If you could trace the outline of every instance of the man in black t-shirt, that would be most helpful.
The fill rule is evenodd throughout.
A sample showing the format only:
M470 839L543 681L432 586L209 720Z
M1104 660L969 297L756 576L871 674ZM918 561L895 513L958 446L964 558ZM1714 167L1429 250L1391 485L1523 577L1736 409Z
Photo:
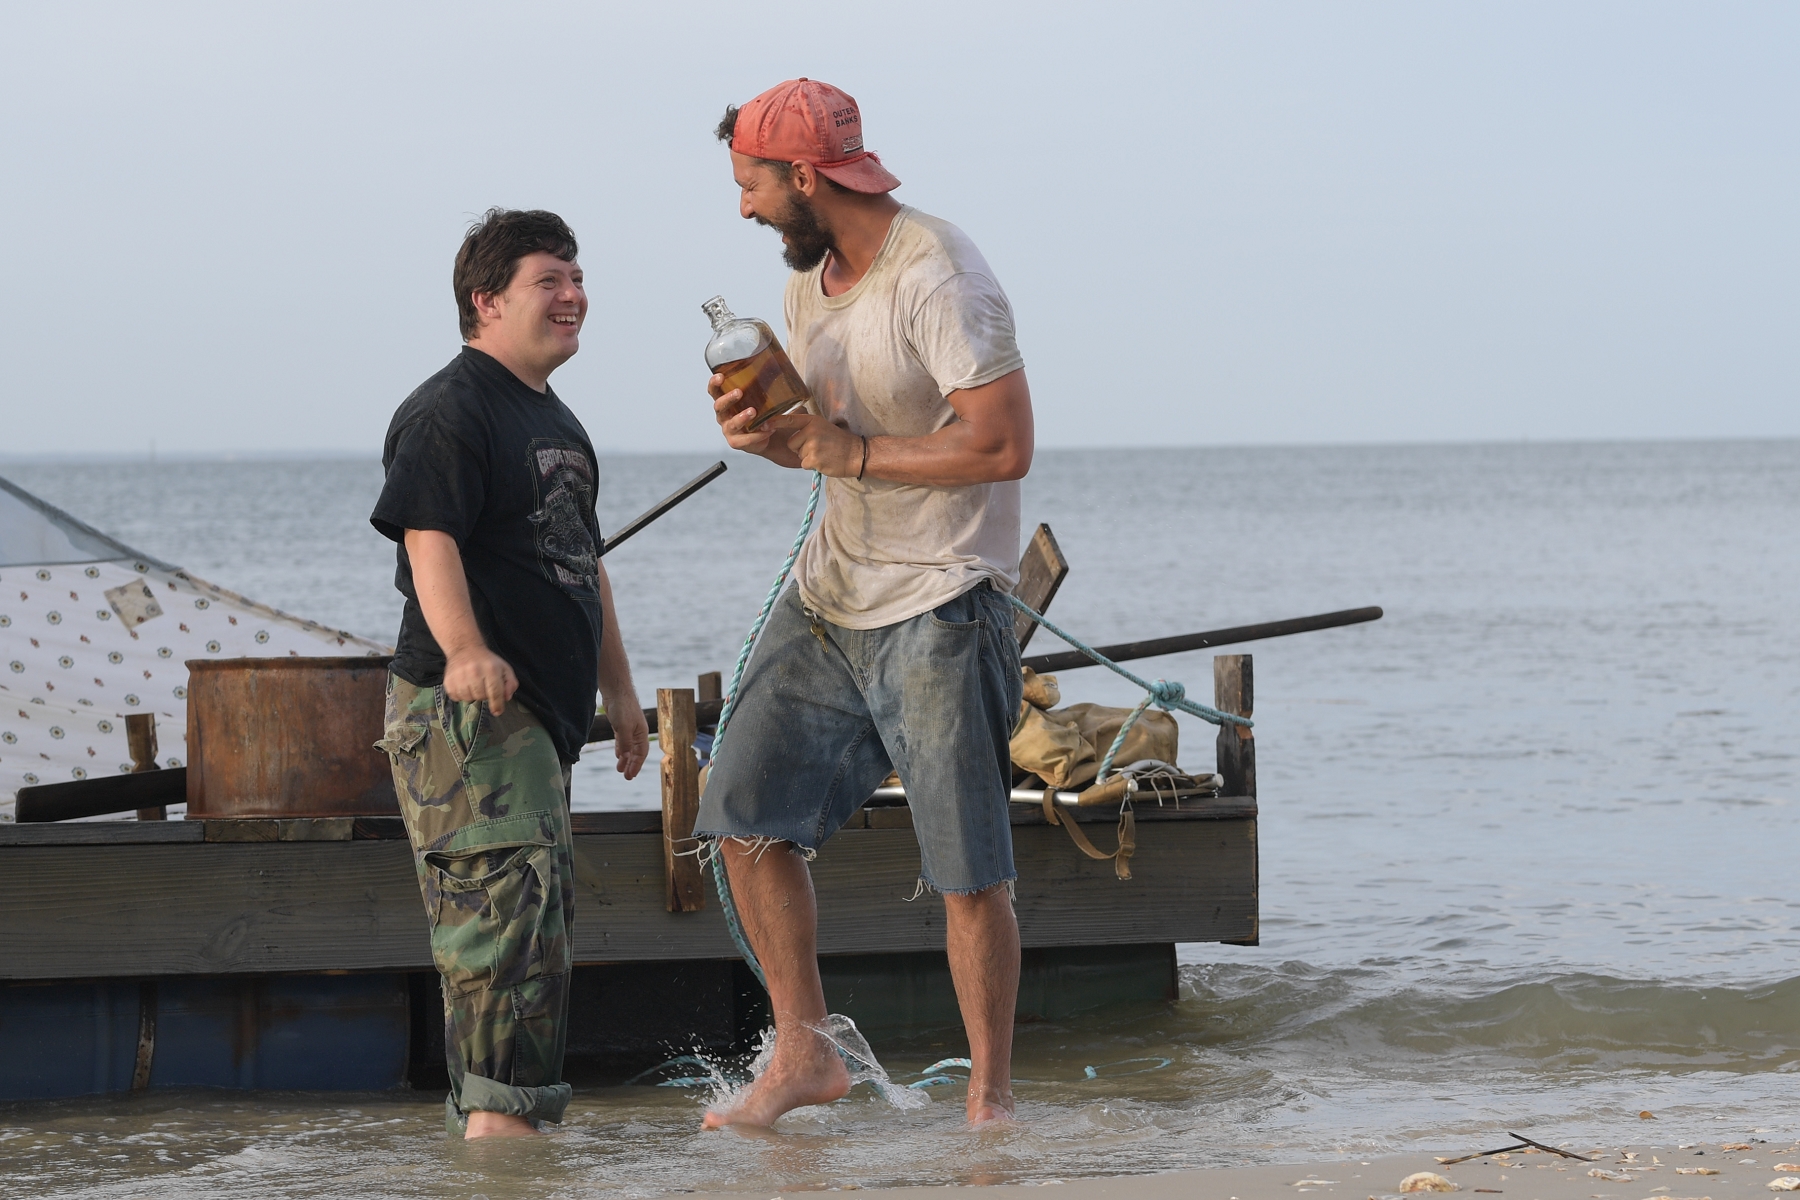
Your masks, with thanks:
M568 998L573 887L567 796L570 770L592 726L597 685L613 723L618 771L632 779L648 755L647 729L616 622L595 511L596 458L586 431L548 386L548 375L575 353L587 305L574 235L552 212L493 210L469 231L455 261L454 282L465 346L457 358L418 388L395 413L384 447L386 482L370 521L399 544L396 586L406 600L389 686L385 735L426 908L445 1001L449 1128L470 1138L534 1132L536 1120L559 1121L571 1091L560 1079Z

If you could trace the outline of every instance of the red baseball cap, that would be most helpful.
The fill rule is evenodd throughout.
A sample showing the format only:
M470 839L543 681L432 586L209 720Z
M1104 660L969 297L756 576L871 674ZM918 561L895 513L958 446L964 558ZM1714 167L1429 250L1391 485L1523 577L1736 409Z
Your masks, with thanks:
M878 156L864 149L861 113L854 99L834 86L802 77L782 83L762 93L739 108L730 149L745 156L787 162L804 161L835 182L858 193L881 194L898 187L901 181L881 165Z

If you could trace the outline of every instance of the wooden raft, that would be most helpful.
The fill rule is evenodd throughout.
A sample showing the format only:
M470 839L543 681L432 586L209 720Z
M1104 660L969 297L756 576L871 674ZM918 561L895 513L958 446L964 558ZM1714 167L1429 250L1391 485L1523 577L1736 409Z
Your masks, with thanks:
M0 943L0 980L430 969L431 960L409 848L397 818L338 819L313 821L107 822L0 826L0 900L9 916ZM1118 882L1109 863L1081 858L1034 807L1013 806L1020 934L1025 948L1192 942L1255 943L1258 933L1256 800L1248 793L1168 806L1138 805L1139 843L1131 882ZM690 912L669 912L668 851L661 812L574 814L575 954L578 964L732 958L737 955L716 905ZM938 951L944 945L943 902L929 893L912 902L920 862L909 809L865 808L822 848L814 865L821 955ZM1220 656L1214 695L1219 708L1250 715L1249 656ZM1245 730L1222 731L1219 770L1231 784L1254 786L1254 743ZM1084 822L1111 823L1111 810L1066 810Z
M0 980L418 970L432 966L410 851L398 817L0 824L0 901L9 915L0 938ZM1110 862L1082 858L1035 807L1013 806L1019 932L1025 949L1215 942L1254 944L1258 937L1258 867L1254 743L1248 728L1224 727L1218 735L1218 767L1226 795L1172 805L1138 804L1139 839L1131 882L1116 880ZM703 675L696 689L659 690L657 709L645 712L664 744L662 812L574 813L575 957L578 965L735 958L737 953L690 849L698 795L693 743L697 727L718 719L720 679ZM818 952L825 957L943 950L943 901L930 893L913 900L920 864L909 809L867 806L822 848L812 868L819 904ZM1021 596L1042 612L1069 569L1047 526L1039 527L1021 564ZM1215 659L1215 707L1247 716L1252 714L1251 657L1229 654ZM1064 819L1110 824L1113 810L1063 809ZM1023 645L1036 625L1021 615L1014 629ZM612 736L604 716L595 721L594 740Z
M408 844L402 839L331 841L203 841L209 822L109 823L132 838L99 841L99 826L13 826L0 846L6 920L0 978L11 980L173 975L429 969L431 960ZM1028 811L1014 815L1019 919L1025 947L1252 940L1256 937L1256 826L1253 801L1218 800L1193 811L1139 814L1143 829L1133 883L1119 884L1110 867L1072 854L1065 835ZM659 813L577 814L574 853L576 884L574 943L577 963L724 958L737 956L716 904L699 912L669 913ZM846 828L828 842L814 863L821 955L943 949L943 902L930 894L910 903L920 864L911 828ZM865 809L864 820L899 825L909 812ZM643 832L594 833L596 817ZM21 833L41 842L61 833L64 844L19 844ZM183 841L144 839L165 830Z

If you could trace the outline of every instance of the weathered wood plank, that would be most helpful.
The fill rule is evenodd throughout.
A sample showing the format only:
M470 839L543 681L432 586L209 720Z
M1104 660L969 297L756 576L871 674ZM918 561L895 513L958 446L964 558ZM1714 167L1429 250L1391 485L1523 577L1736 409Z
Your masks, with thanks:
M158 770L158 743L154 713L125 715L128 750L133 763L131 774L141 774ZM139 820L167 820L167 804L156 804L136 808L136 815Z
M218 831L209 840L281 841L301 840L296 832L282 839L278 822L240 821L257 834L236 839L226 836L227 821L172 821L142 825L130 819L32 824L0 824L0 845L74 845L172 843L199 843L208 839L208 826ZM1257 805L1251 798L1223 796L1184 800L1179 808L1140 797L1137 806L1137 822L1255 818ZM664 825L661 812L656 810L571 813L572 831L578 835L636 833L660 834ZM350 828L353 839L402 840L407 836L400 818L356 818ZM852 820L851 827L910 828L910 813L903 807L865 810L857 816L880 814L872 820ZM1014 804L1010 822L1015 826L1044 824L1041 812L1034 806ZM1110 823L1113 815L1091 810L1071 810L1080 821ZM321 833L338 827L330 822Z
M1117 881L1109 863L1094 863L1072 852L1064 832L1045 825L1015 828L1015 858L1020 872L1017 907L1024 946L1047 946L1239 939L1254 935L1255 821L1168 822L1140 840L1131 883ZM919 853L914 833L906 829L845 830L823 846L812 867L819 908L819 954L916 951L943 948L943 902L929 894L909 903L918 881ZM675 917L662 910L657 844L617 836L605 839L576 839L577 909L575 940L577 961L731 956L735 951L718 911ZM583 916L597 911L606 915L599 922Z
M181 843L201 843L204 839L203 822L168 821L157 823L140 824L134 820L109 820L105 821L76 821L35 824L18 824L0 823L0 846L23 845L99 845Z
M354 839L359 817L331 817L327 818L253 819L222 819L202 821L206 842L289 842L312 841L340 842Z
M1252 728L1227 723L1221 725L1216 740L1217 773L1223 778L1222 792L1254 798L1256 794L1255 749ZM1215 655L1214 662L1215 694L1214 707L1221 712L1247 717L1253 717L1253 684L1252 655Z
M1180 808L1172 801L1159 802L1151 792L1139 792L1133 804L1137 824L1179 821L1254 819L1258 814L1255 799L1241 796L1214 796L1182 800ZM1076 807L1060 805L1059 816L1073 817L1080 823L1110 826L1117 823L1117 807ZM1015 803L1011 807L1011 825L1047 825L1040 806ZM871 814L878 810L866 809Z
M1019 582L1013 593L1018 599L1040 613L1045 613L1070 568L1047 524L1040 524L1034 533L1022 557L1019 570ZM1022 650L1027 645L1038 626L1037 622L1022 613L1015 613L1014 633Z
M1254 732L1248 727L1223 724L1216 741L1218 774L1222 777L1224 791L1245 797L1254 805L1257 789ZM1219 711L1247 717L1253 716L1253 670L1252 655L1217 655L1214 660L1215 706ZM1246 937L1221 939L1239 945L1259 945L1259 861L1252 855L1250 866L1251 933Z
M662 813L658 810L632 810L626 811L591 812L575 812L570 815L571 830L575 834L661 833L663 826Z
M1046 825L1014 828L1018 913L1022 944L1030 947L1218 940L1250 925L1255 822L1171 822L1142 837L1134 862L1134 880L1125 884L1116 879L1110 862L1095 862L1075 853L1063 831ZM909 833L862 835L885 840L878 879L875 860L832 865L846 877L840 882L828 874L821 885L821 953L940 947L943 939L942 901L905 903L916 882L919 853ZM828 927L823 905L850 891L850 875L855 874L858 903L835 915ZM910 930L903 914L912 913Z
M670 912L697 912L706 906L700 864L695 852L698 844L691 835L696 822L699 800L698 777L699 766L693 748L696 731L694 691L686 689L658 689L659 743L662 753L661 768L662 832L665 870L665 909Z
M383 841L207 843L195 845L13 846L0 857L0 905L9 915L0 932L0 977L17 979L412 968L430 966L425 921L407 843Z
M408 846L396 840L149 845L9 846L0 855L0 904L9 917L0 927L0 979L36 979L430 968L426 928ZM1020 930L1026 947L1249 939L1255 936L1255 821L1231 820L1167 821L1141 834L1134 881L1119 883L1109 867L1074 855L1062 831L1041 825L1015 827ZM583 963L734 957L735 952L716 906L699 913L673 914L664 908L663 839L659 833L576 835L575 959ZM830 840L813 866L820 907L821 954L939 950L943 944L943 903L929 894L909 903L918 873L918 847L910 829L849 830Z

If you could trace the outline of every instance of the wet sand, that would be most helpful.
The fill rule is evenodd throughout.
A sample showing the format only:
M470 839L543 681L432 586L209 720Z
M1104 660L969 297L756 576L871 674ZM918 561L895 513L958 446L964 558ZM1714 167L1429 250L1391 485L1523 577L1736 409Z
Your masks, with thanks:
M1541 1153L1514 1153L1502 1159L1478 1159L1446 1167L1433 1154L1331 1159L1307 1164L1221 1168L1105 1178L1081 1178L975 1187L980 1200L1011 1200L1040 1196L1050 1187L1056 1200L1282 1200L1309 1193L1317 1200L1400 1200L1400 1181L1417 1172L1434 1172L1452 1181L1461 1196L1494 1195L1516 1200L1771 1200L1791 1194L1768 1187L1771 1181L1800 1171L1777 1171L1777 1164L1800 1164L1800 1143L1753 1143L1750 1150L1727 1151L1718 1144L1697 1143L1682 1149L1653 1145L1606 1149L1567 1147L1596 1161L1582 1162ZM943 1186L870 1189L884 1200L922 1200L943 1195ZM803 1192L704 1192L711 1200L777 1200ZM1444 1149L1443 1158L1472 1153L1475 1148ZM1683 1168L1718 1171L1710 1175L1677 1173ZM1412 1194L1430 1200L1433 1192Z

